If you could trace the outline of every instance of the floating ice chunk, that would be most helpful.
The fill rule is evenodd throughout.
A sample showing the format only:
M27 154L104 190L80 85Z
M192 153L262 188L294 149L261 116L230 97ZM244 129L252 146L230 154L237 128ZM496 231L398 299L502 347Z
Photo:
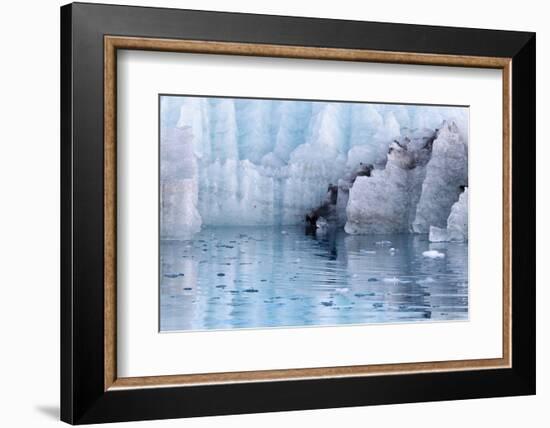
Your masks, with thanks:
M430 251L425 251L421 254L425 257L434 259L445 258L445 254L436 250L428 250Z
M364 249L360 250L361 253L366 254L376 254L376 251L370 250L362 250Z
M383 279L383 282L387 283L391 283L395 284L400 283L410 283L410 281L404 280L402 280L396 277L388 277Z
M447 229L434 226L430 226L429 231L429 241L432 242L447 242L449 239Z

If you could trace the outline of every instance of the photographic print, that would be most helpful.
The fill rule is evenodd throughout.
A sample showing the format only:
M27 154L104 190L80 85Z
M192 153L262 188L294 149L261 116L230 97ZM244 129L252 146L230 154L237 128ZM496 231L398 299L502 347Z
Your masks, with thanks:
M406 323L468 320L468 153L469 107L359 102L188 96L176 94L159 96L160 183L159 187L160 251L160 332L259 328L327 326L380 323Z

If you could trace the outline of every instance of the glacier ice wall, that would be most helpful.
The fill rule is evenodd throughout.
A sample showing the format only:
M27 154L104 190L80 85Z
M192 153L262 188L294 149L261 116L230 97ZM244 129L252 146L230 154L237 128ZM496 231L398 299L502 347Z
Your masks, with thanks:
M457 200L464 187L468 185L468 165L467 161L468 153L467 140L456 123L446 121L438 133L437 138L434 142L430 161L427 166L426 177L423 183L421 195L413 224L413 230L418 233L427 233L430 226L445 227L447 218L452 206Z
M193 233L197 232L201 229L202 219L197 207L199 190L197 176L198 167L196 157L193 152L194 138L190 127L167 129L163 136L163 147L160 165L161 183L160 193L161 215L160 219L161 239L186 239Z
M390 145L384 169L375 169L370 176L361 176L356 178L349 192L349 199L346 210L347 214L346 232L352 234L367 234L400 233L409 232L411 222L415 215L418 201L421 196L422 187L426 174L426 166L430 159L435 133L427 129L411 132L404 128L402 137L393 141Z
M468 240L468 189L466 188L464 192L460 196L458 201L452 206L450 214L447 221L447 229L450 242L451 241L463 242Z
M429 240L432 242L464 242L468 241L468 188L460 195L459 200L455 203L453 205L446 223L446 228L441 228L434 226L430 226L429 233Z
M420 154L413 146L445 121L451 120L460 131L461 141L467 141L467 108L380 104L295 101L173 96L162 96L160 117L161 135L161 230L163 238L180 239L205 225L287 225L303 223L305 214L325 202L328 185L338 185L336 208L341 226L351 211L352 219L348 228L353 233L378 233L391 230L408 231L413 220L422 225L431 221L422 210L420 215L414 209L417 204L430 209L437 192L422 199L423 185L429 175L435 186L440 167L427 165L418 159L411 160L419 165L410 169L399 156L400 145L410 145L409 152ZM364 195L366 181L387 199L376 208L373 198L367 227L348 205L364 211L357 203ZM357 177L366 164L375 168L371 177ZM441 156L445 157L447 148L441 147ZM387 155L393 143L395 153ZM373 219L385 217L378 224ZM449 186L455 183L449 178Z

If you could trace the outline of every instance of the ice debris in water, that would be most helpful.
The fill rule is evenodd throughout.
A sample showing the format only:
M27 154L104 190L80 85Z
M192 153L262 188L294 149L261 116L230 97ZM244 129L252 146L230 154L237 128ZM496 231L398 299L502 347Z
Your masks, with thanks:
M361 248L360 253L367 254L376 254L376 251L372 250L368 250L362 249Z
M303 225L305 214L321 206L326 208L321 215L328 223L336 222L352 234L367 234L413 231L427 233L430 226L444 227L460 185L467 185L467 108L443 107L261 100L182 97L176 102L172 97L161 97L161 239L185 239L205 226L238 225Z
M396 284L399 283L408 283L411 281L403 280L402 280L396 277L389 277L383 279L383 282Z
M421 254L425 257L434 259L445 258L445 254L436 250L427 250L429 251L425 251Z

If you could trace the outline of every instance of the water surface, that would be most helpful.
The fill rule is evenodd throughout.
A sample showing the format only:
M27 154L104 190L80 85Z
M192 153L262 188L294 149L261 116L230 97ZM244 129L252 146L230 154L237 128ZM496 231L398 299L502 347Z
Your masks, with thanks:
M468 243L429 244L426 235L397 235L351 236L342 230L320 235L307 235L302 227L207 227L187 241L160 241L160 330L166 331L309 326L455 320L466 320L468 316ZM444 258L433 259L423 256L422 252L434 249L444 254Z

